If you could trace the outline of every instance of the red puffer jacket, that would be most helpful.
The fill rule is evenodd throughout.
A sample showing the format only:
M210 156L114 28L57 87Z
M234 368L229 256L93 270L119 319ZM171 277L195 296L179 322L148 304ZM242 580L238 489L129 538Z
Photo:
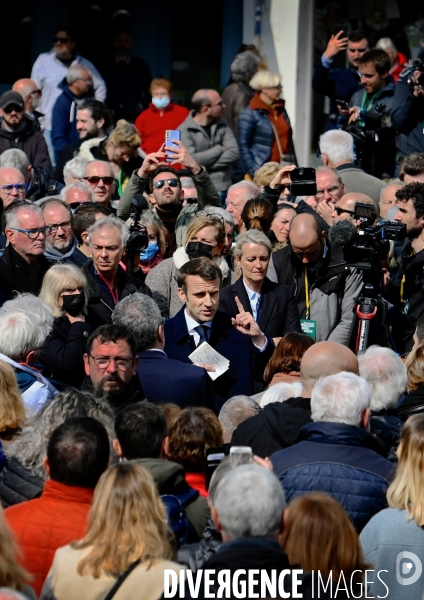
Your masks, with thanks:
M8 508L3 512L7 522L14 534L22 553L20 564L33 575L34 579L30 584L34 589L38 597L51 566L55 552L58 548L84 536L86 531L87 517L91 506L94 490L85 488L65 485L52 480L47 480L40 498L34 499Z
M176 130L189 114L189 109L171 102L168 106L163 109L158 109L151 102L149 108L142 112L137 118L135 122L136 127L140 133L141 137L141 148L147 154L158 151L161 146L164 142L165 130Z

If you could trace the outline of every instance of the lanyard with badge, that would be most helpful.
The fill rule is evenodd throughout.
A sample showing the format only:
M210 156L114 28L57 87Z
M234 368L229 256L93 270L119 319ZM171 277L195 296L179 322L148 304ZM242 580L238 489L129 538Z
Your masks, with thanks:
M306 318L300 320L302 332L310 337L316 342L317 322L310 319L310 295L308 277L307 268L305 264L304 274L305 280L306 311Z

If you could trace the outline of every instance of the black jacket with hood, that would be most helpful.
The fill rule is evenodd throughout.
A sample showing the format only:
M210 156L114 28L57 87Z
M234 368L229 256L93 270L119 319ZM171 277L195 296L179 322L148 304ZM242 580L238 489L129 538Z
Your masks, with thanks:
M2 123L0 127L0 154L9 149L19 149L25 152L30 164L34 167L45 167L52 171L52 166L48 151L47 144L42 134L36 130L31 120L24 116L24 125L22 129L18 131L7 131Z

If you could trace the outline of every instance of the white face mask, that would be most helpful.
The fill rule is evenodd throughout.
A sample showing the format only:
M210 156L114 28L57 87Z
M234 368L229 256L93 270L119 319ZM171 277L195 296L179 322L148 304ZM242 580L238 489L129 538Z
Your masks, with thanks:
M167 97L153 97L152 100L153 105L159 109L162 109L169 105L170 101L170 96L165 96Z

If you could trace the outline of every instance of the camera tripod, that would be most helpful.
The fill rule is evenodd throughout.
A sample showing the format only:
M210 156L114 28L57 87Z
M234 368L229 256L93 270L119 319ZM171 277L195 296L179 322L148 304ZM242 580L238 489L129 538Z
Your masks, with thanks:
M363 271L364 285L361 296L355 299L354 315L349 334L348 347L357 354L365 352L368 347L374 344L394 349L394 345L391 337L389 323L389 315L392 305L378 295L377 290L379 286L376 283L376 276L373 271Z

